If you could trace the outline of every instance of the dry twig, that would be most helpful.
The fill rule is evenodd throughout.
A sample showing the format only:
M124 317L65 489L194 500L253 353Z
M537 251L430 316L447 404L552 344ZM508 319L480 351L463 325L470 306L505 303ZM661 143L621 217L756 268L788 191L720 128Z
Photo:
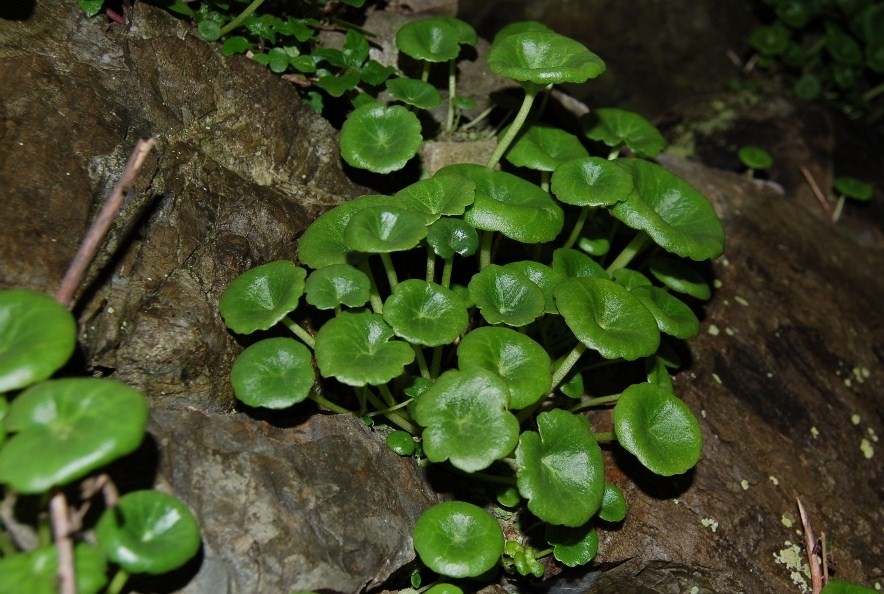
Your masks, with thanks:
M805 537L805 547L810 569L812 584L812 594L819 594L825 584L824 583L821 567L820 555L815 554L816 539L809 519L805 509L800 499L796 497ZM821 554L824 558L826 552L823 550Z
M832 210L831 206L810 172L803 164L800 168L801 172L821 206L830 220L832 217Z

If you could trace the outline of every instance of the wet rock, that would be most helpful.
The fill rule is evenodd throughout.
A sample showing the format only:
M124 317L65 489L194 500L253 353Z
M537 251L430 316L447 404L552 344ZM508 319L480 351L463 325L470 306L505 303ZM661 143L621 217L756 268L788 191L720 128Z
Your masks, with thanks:
M218 48L199 39L186 24L144 3L136 3L130 27L107 27L100 19L86 19L74 4L38 4L31 19L4 23L0 30L0 116L0 184L5 189L0 211L5 230L0 238L0 286L23 286L53 293L93 216L119 176L137 138L155 136L158 147L148 160L78 299L84 364L145 391L155 404L186 405L219 412L233 407L227 372L240 346L230 337L217 313L218 298L231 279L253 265L281 258L295 258L297 236L320 211L363 192L341 170L334 129L300 101L295 88L244 57L223 58Z
M153 410L149 428L159 452L159 474L156 484L185 501L201 520L204 547L197 567L189 567L180 577L186 584L181 594L243 594L318 590L349 593L377 586L414 557L410 531L421 511L438 500L413 460L394 455L379 436L354 417L315 415L290 427L278 427L237 414L230 416L187 410Z

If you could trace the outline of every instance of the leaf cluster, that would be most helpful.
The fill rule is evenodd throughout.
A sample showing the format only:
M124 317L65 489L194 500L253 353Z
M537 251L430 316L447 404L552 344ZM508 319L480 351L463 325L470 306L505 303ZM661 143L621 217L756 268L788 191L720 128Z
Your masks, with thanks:
M584 122L583 138L527 117L535 101L552 83L585 81L604 72L603 60L581 45L537 23L522 23L498 33L488 55L488 67L522 84L525 100L485 165L453 164L388 196L366 195L333 208L316 219L300 237L298 263L282 259L255 267L235 279L220 298L220 312L229 328L239 334L258 333L279 324L296 337L259 337L236 359L231 376L236 397L249 406L280 409L311 400L323 408L371 419L382 416L397 429L386 438L392 450L507 489L499 504L540 522L549 550L537 552L523 542L506 543L498 521L484 509L459 500L431 507L417 522L413 541L421 559L432 571L453 578L478 577L498 566L525 577L544 574L539 559L548 554L570 567L590 562L598 547L597 529L624 519L627 502L618 488L607 482L600 443L616 442L652 472L665 476L685 473L699 460L701 440L698 420L673 392L670 370L680 365L669 343L696 335L700 324L691 307L710 297L710 288L692 264L720 256L725 246L722 225L705 196L651 160L666 144L657 130L640 115L617 109L600 110ZM341 132L341 156L352 165L392 174L411 157L412 107L367 103L351 112ZM396 38L401 50L426 64L454 63L461 44L473 39L456 19L433 18L405 25ZM613 431L594 428L586 411L613 407ZM608 145L606 158L589 154L589 140ZM521 176L496 168L501 158L520 168Z
M84 485L110 463L134 451L145 437L148 415L148 404L138 391L108 378L72 378L50 379L72 356L76 342L76 323L71 313L49 296L25 290L0 290L0 494L9 505L14 497L38 497L44 504L80 487L76 492L86 492ZM199 529L189 509L174 497L156 491L145 490L127 493L101 513L93 525L76 527L73 565L78 593L120 592L129 573L163 574L178 568L195 555L200 545ZM48 594L58 592L59 552L49 539L50 530L44 513L34 531L38 535L36 547L19 542L10 533L0 532L0 591ZM84 496L75 516L82 516L91 503L92 496ZM117 577L108 586L108 570L115 565ZM86 540L85 529L94 529L95 539Z
M782 72L792 80L795 95L804 100L824 99L839 106L850 116L877 120L884 112L880 97L884 89L884 4L871 0L761 0L769 16L767 24L758 27L749 36L748 43L759 54L758 65L776 72Z

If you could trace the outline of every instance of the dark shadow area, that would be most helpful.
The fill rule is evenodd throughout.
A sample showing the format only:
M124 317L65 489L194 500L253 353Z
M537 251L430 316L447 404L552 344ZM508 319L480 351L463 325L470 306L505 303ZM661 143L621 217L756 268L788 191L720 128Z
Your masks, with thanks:
M28 20L34 13L36 6L36 0L8 0L0 4L0 20L21 21Z
M645 468L635 457L618 446L611 450L616 466L647 495L658 500L674 499L682 495L690 488L694 481L695 467L682 474L669 477L658 475Z

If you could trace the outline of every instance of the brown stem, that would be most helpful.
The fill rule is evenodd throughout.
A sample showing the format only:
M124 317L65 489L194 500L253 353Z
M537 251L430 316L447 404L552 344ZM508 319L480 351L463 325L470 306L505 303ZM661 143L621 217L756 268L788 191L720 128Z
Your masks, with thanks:
M801 172L811 189L814 195L830 219L832 218L832 210L830 205L826 199L823 193L810 172L803 164L800 168Z
M58 562L59 594L76 594L76 581L75 576L73 542L70 536L70 526L67 501L62 491L58 490L53 495L49 504L54 541L57 550Z
M823 581L819 557L813 552L816 545L816 539L806 511L800 499L796 497L805 537L805 547L810 569L812 584L812 594L820 594L823 586ZM821 553L825 556L825 550Z
M87 267L94 257L109 228L112 221L122 204L124 194L131 186L139 170L150 151L155 145L155 140L151 138L147 140L140 140L133 151L128 161L121 177L116 184L98 216L90 227L66 273L56 294L56 300L66 307L71 308L73 304L73 295L81 283Z

